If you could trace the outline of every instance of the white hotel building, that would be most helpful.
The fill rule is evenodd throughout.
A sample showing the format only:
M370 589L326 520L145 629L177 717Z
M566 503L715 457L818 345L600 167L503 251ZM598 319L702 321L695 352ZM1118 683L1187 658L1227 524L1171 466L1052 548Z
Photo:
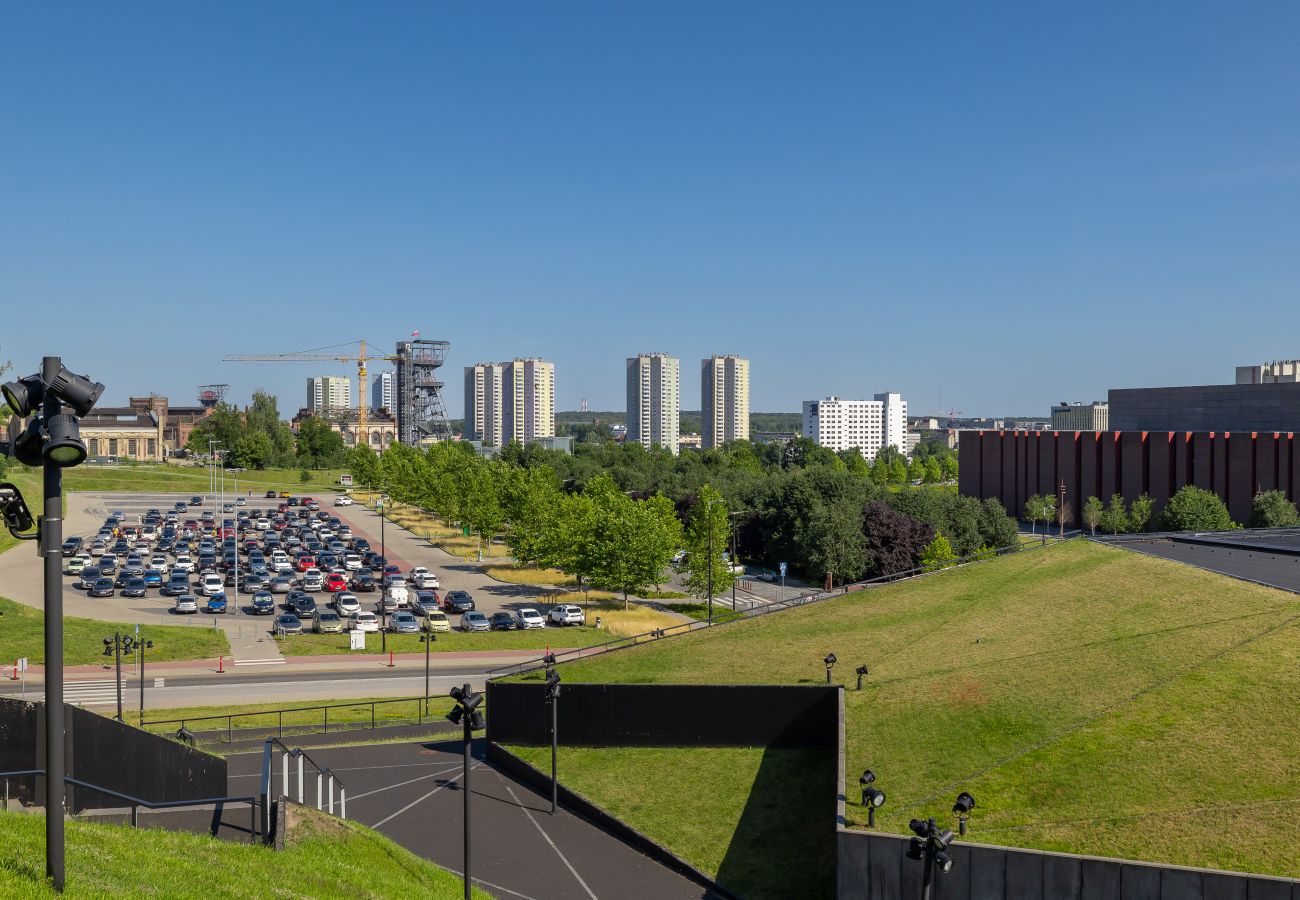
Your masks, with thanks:
M908 451L907 424L907 405L899 393L890 392L875 395L874 400L848 400L833 396L817 401L803 401L802 433L819 445L835 451L858 448L869 462L875 459L876 454L886 446L892 445L905 455Z

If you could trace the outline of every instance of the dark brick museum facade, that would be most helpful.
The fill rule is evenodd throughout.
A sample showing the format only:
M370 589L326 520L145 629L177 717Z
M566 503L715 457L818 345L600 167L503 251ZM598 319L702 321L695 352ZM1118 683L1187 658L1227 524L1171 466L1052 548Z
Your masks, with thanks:
M1020 518L1026 499L1033 494L1055 494L1063 478L1075 525L1079 528L1082 501L1093 495L1105 500L1117 492L1129 502L1146 492L1153 500L1157 516L1177 489L1190 484L1212 491L1224 500L1234 521L1246 524L1255 492L1282 489L1292 501L1296 501L1297 471L1300 466L1300 443L1293 432L1118 431L1110 432L968 431L960 433L959 492L965 496L999 499L1011 515Z

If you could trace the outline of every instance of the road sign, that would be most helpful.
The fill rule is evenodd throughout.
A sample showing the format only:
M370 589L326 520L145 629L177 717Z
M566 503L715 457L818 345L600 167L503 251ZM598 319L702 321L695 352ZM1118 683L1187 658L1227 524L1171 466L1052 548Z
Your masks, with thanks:
M779 573L782 578L786 577L787 571L787 562L779 562Z
M24 657L17 660L17 668L19 672L24 672L28 670L28 658Z

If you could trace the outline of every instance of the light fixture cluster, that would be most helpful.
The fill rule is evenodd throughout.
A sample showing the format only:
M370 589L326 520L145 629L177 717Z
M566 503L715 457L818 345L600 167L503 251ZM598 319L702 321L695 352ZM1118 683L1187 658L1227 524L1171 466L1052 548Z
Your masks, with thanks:
M931 871L936 868L943 873L949 873L953 866L953 859L947 851L954 837L950 830L939 829L934 818L924 819L911 819L909 826L915 836L910 839L907 857L914 860L924 860L926 868L924 880L929 882Z
M456 701L456 705L445 717L456 726L467 720L469 730L480 730L485 728L485 719L483 713L477 709L483 701L483 694L473 691L468 684L461 687L453 687L450 692L450 696Z
M884 791L872 787L876 779L875 773L867 768L859 778L862 796L862 804L868 811L868 827L874 827L875 811L885 803L886 795Z
M60 364L53 374L36 374L0 385L0 394L16 416L10 420L8 438L8 453L23 464L38 467L47 463L60 467L76 466L86 459L87 450L80 437L78 419L91 411L104 389L104 385L70 371ZM21 424L20 419L29 419L25 428Z

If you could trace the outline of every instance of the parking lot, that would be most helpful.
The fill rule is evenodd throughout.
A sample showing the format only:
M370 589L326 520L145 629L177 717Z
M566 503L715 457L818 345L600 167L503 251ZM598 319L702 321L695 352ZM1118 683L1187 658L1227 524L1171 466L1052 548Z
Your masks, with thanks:
M498 897L525 900L595 900L599 898L697 898L713 896L697 885L653 861L593 825L562 810L551 816L548 797L486 763L477 752L472 774L472 873L481 886ZM335 772L347 789L347 817L376 829L416 853L459 874L463 869L463 755L459 741L362 746L308 751L314 760ZM229 756L230 790L237 795L249 791L260 776L261 752ZM245 825L247 815L235 810L228 815L233 826Z

